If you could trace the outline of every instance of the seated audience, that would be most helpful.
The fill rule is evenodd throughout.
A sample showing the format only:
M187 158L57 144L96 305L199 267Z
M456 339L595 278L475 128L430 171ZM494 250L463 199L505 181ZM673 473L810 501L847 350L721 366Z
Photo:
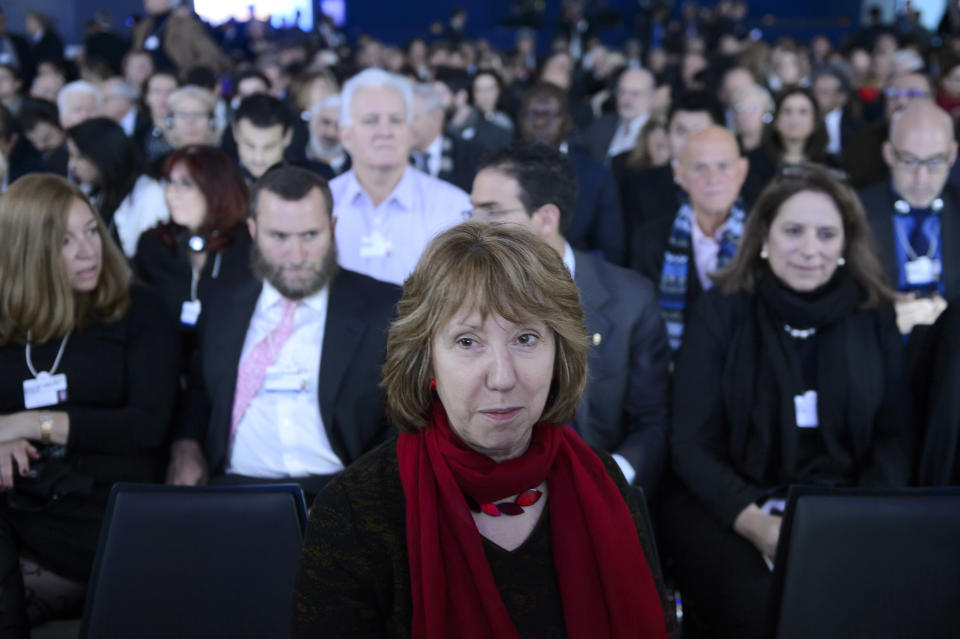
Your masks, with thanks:
M863 126L854 111L854 105L851 101L852 91L850 81L846 73L838 67L830 65L815 72L811 83L811 89L823 118L828 139L825 150L832 164L841 167L844 148L848 142L851 134Z
M760 149L747 155L751 162L751 170L760 176L764 183L770 180L779 167L810 162L827 163L826 148L828 140L825 126L816 101L808 89L793 87L784 90L777 95L771 126L766 129L766 137Z
M650 117L651 104L655 83L653 74L644 69L629 69L620 74L616 89L616 112L597 118L584 132L586 145L591 158L597 161L608 162L616 155L633 149L641 128Z
M103 115L115 121L121 126L128 137L133 137L144 128L149 126L144 117L138 108L139 89L128 83L123 77L115 76L108 79L101 83L100 88L103 95Z
M442 233L428 247L406 286L388 340L384 379L391 419L401 431L329 483L313 503L295 591L293 636L310 638L320 634L394 637L423 636L508 637L530 636L665 637L672 625L653 548L630 490L610 455L589 448L567 423L575 413L587 377L587 335L576 287L556 250L516 225L468 222Z
M401 284L413 269L426 243L439 232L462 221L462 213L470 208L468 195L457 187L418 171L407 164L412 146L410 125L413 117L413 94L409 82L402 77L377 69L367 69L354 76L344 84L341 96L340 129L341 142L351 157L352 168L329 183L334 203L333 216L339 221L336 237L340 263L343 267L384 281Z
M665 485L660 536L673 563L685 608L712 637L770 637L771 572L767 563L775 557L784 499L790 484L878 487L904 487L911 478L913 438L903 367L902 341L895 326L891 294L871 242L865 217L853 192L820 167L805 165L782 172L763 193L746 221L739 251L729 268L716 275L717 286L702 296L690 318L675 370L671 444L673 468L680 481Z
M5 169L0 191L5 190L7 186L25 174L37 172L45 172L49 170L40 154L22 133L14 116L4 107L0 104L0 153L3 157L3 162Z
M341 107L341 99L339 94L329 96L313 106L310 112L309 131L310 137L305 154L308 161L326 164L335 177L350 169L350 159L340 141L339 124L339 115Z
M471 198L474 219L514 223L529 229L559 253L577 285L591 342L588 359L592 371L572 425L588 444L610 452L628 483L642 487L648 502L654 499L665 455L667 369L670 355L654 286L647 278L610 264L595 255L572 249L564 235L575 205L578 186L572 164L561 153L543 145L522 145L507 148L485 160L474 182Z
M229 69L230 59L210 36L204 25L189 11L176 10L180 3L176 0L143 0L143 9L147 16L136 24L133 31L131 45L133 49L148 51L152 54L155 68L176 68L182 71L201 65L212 67L217 71Z
M21 93L22 89L22 81L18 70L10 64L0 64L0 103L14 114L19 114L19 108L22 97Z
M232 131L240 167L248 184L252 184L271 168L284 162L284 155L292 140L293 132L293 114L288 106L276 98L265 94L256 94L243 99L235 113Z
M488 122L503 129L512 135L514 131L514 124L508 115L500 109L501 97L503 93L503 82L499 74L492 70L480 70L473 77L471 84L471 103L484 119Z
M947 113L927 98L913 101L894 116L889 137L883 148L884 159L889 167L892 180L875 184L861 192L860 196L889 281L903 294L896 302L898 324L903 334L909 334L914 326L932 324L950 301L960 294L960 197L947 179L957 155L953 121Z
M443 96L436 83L421 83L413 86L414 100L414 114L412 124L412 160L417 169L433 177L450 183L466 191L470 189L476 173L481 151L475 139L466 140L461 137L448 135L444 132L445 116Z
M301 167L282 167L266 173L253 187L248 228L254 241L250 262L255 277L216 291L206 304L198 328L198 350L186 397L186 411L176 435L167 480L172 484L298 482L311 497L334 475L385 439L388 428L384 415L384 397L379 385L387 328L400 292L396 287L338 267L330 191L322 177Z
M741 157L735 140L730 132L718 126L712 126L688 138L673 166L675 178L688 197L673 216L661 216L638 228L632 240L635 269L659 285L661 311L664 318L671 347L675 350L682 344L685 321L698 296L714 285L710 275L733 261L739 245L746 213L740 198L740 192L748 170L748 161Z
M0 635L21 639L29 636L24 583L19 569L19 553L30 551L42 568L84 584L89 577L108 493L115 481L151 482L161 478L170 417L176 397L176 338L161 303L150 292L131 284L128 268L101 219L79 188L55 175L32 175L16 181L0 199L0 305L0 376L4 381L0 397L0 484L5 494L0 506Z
M154 288L163 299L171 318L179 318L184 356L182 364L185 373L195 345L195 328L206 303L215 291L250 279L250 238L244 223L244 215L248 200L248 189L236 164L220 149L207 146L187 146L172 152L164 162L165 199L169 214L169 220L142 234L139 240L134 261L135 271L144 283Z

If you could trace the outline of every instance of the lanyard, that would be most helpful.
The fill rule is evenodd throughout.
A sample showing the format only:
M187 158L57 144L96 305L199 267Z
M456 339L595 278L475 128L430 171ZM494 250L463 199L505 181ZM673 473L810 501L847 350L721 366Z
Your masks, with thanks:
M192 268L191 289L191 295L190 300L195 302L198 298L198 287L201 269L195 267ZM215 253L214 262L211 275L212 279L217 279L219 275L221 264L222 255L219 253Z
M894 219L894 225L898 240L903 247L910 262L919 258L919 257L906 235L901 225ZM932 237L928 236L930 240L930 245L927 253L925 257L932 259L936 254L939 242L939 237ZM923 228L922 223L918 223L920 232L926 234L926 232Z
M59 365L69 338L74 327L71 327L62 339L57 355L51 369L47 372L51 375L55 374ZM27 331L27 342L25 352L26 363L29 370L36 379L39 375L32 362L31 353L31 341L32 335L30 330Z

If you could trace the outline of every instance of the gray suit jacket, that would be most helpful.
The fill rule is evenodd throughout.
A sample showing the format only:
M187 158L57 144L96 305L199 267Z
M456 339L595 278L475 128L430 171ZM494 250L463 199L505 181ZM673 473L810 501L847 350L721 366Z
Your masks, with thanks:
M590 340L588 384L575 419L576 428L588 444L623 456L633 467L637 474L634 484L642 486L649 501L655 493L665 458L668 370L670 352L653 285L648 279L634 272L612 265L593 255L575 250L575 282L579 289Z

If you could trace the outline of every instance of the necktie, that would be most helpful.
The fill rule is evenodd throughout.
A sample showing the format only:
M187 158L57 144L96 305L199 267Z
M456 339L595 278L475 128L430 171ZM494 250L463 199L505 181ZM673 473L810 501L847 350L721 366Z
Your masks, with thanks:
M929 252L931 241L928 233L928 229L931 213L927 208L923 210L914 210L913 215L915 222L915 226L910 238L910 242L913 249L918 256L925 256Z
M253 398L257 394L265 379L267 370L275 361L291 333L293 326L294 313L298 303L283 297L281 304L283 313L280 322L272 331L253 347L239 367L232 414L230 441L232 445L237 426Z

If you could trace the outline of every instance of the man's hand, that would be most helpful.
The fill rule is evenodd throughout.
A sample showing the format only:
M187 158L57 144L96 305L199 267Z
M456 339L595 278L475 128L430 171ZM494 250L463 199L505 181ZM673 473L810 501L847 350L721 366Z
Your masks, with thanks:
M773 560L776 554L782 521L782 517L764 513L757 505L752 504L738 514L733 526L734 530L749 541L765 556Z
M186 486L206 485L208 478L208 467L202 450L196 440L186 438L175 441L171 447L171 456L167 471L166 483L171 485Z

